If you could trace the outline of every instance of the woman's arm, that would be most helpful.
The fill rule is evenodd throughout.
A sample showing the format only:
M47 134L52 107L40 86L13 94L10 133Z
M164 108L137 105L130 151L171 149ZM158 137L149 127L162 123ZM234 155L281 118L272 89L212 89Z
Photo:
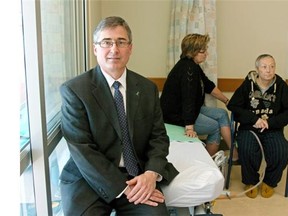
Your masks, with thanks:
M228 104L229 100L221 91L219 88L216 87L212 90L211 95L213 96L222 102L226 105Z

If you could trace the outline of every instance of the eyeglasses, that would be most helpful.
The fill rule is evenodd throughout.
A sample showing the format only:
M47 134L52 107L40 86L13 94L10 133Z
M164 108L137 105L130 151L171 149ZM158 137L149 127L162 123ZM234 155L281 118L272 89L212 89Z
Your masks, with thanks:
M118 40L114 41L110 40L103 40L99 42L94 43L101 46L99 47L106 48L111 48L113 45L114 44L119 48L124 48L128 47L131 43L130 41L122 40Z

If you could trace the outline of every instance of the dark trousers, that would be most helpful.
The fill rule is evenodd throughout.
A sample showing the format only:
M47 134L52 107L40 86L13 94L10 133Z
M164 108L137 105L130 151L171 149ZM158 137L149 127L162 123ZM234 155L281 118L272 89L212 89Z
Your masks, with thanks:
M101 199L99 199L95 202L84 212L83 216L109 216L114 208L115 212L116 210L116 215L119 216L167 216L169 215L165 203L159 203L157 207L150 206L143 204L134 205L133 203L129 203L129 202L126 197L126 195L122 195L120 198L114 199L110 204L106 203Z
M272 187L276 187L280 181L284 170L287 165L288 161L288 142L284 136L283 131L270 131L272 132L261 133L257 133L262 145L264 150L264 154L267 165L263 182L267 184ZM250 184L255 185L259 182L259 175L258 171L260 167L262 158L262 153L258 142L254 135L248 130L239 130L236 138L238 147L239 158L241 162L241 166L242 182L246 185Z
M60 182L62 198L62 208L65 216L110 216L113 209L116 211L116 216L169 216L168 211L165 203L158 203L158 207L149 206L145 204L139 204L135 205L127 200L125 193L120 198L115 198L112 202L108 203L99 197L83 178L79 180L74 182ZM125 168L120 168L121 171L126 175L128 180L130 177ZM159 183L157 183L156 188L161 191ZM115 180L115 184L117 184L117 180ZM79 194L75 197L74 194ZM81 191L81 193L78 192Z

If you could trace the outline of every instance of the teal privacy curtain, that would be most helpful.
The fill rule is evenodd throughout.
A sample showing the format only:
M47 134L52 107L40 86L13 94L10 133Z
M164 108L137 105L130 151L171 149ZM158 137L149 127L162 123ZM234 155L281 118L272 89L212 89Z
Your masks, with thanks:
M207 58L206 62L201 65L206 75L217 85L217 66L216 43L216 0L172 0L169 41L168 42L168 55L167 74L180 58L181 50L181 42L184 37L188 34L193 33L205 34L209 34L210 38L209 46L208 51L209 54ZM216 106L216 100L211 96L207 94L205 104L208 106Z

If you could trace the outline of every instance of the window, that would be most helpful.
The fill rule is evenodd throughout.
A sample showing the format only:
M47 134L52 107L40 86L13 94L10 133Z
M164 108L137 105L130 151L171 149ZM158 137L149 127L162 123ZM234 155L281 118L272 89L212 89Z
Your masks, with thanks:
M59 90L60 85L65 81L77 75L78 72L84 71L85 56L84 49L84 5L85 1L33 0L17 0L19 6L19 10L17 15L19 22L19 30L17 33L21 45L19 51L23 55L19 55L17 61L20 66L20 155L20 216L41 215L62 215L61 206L61 198L59 188L59 175L64 164L69 156L66 144L63 140L60 128L60 116L61 100Z

